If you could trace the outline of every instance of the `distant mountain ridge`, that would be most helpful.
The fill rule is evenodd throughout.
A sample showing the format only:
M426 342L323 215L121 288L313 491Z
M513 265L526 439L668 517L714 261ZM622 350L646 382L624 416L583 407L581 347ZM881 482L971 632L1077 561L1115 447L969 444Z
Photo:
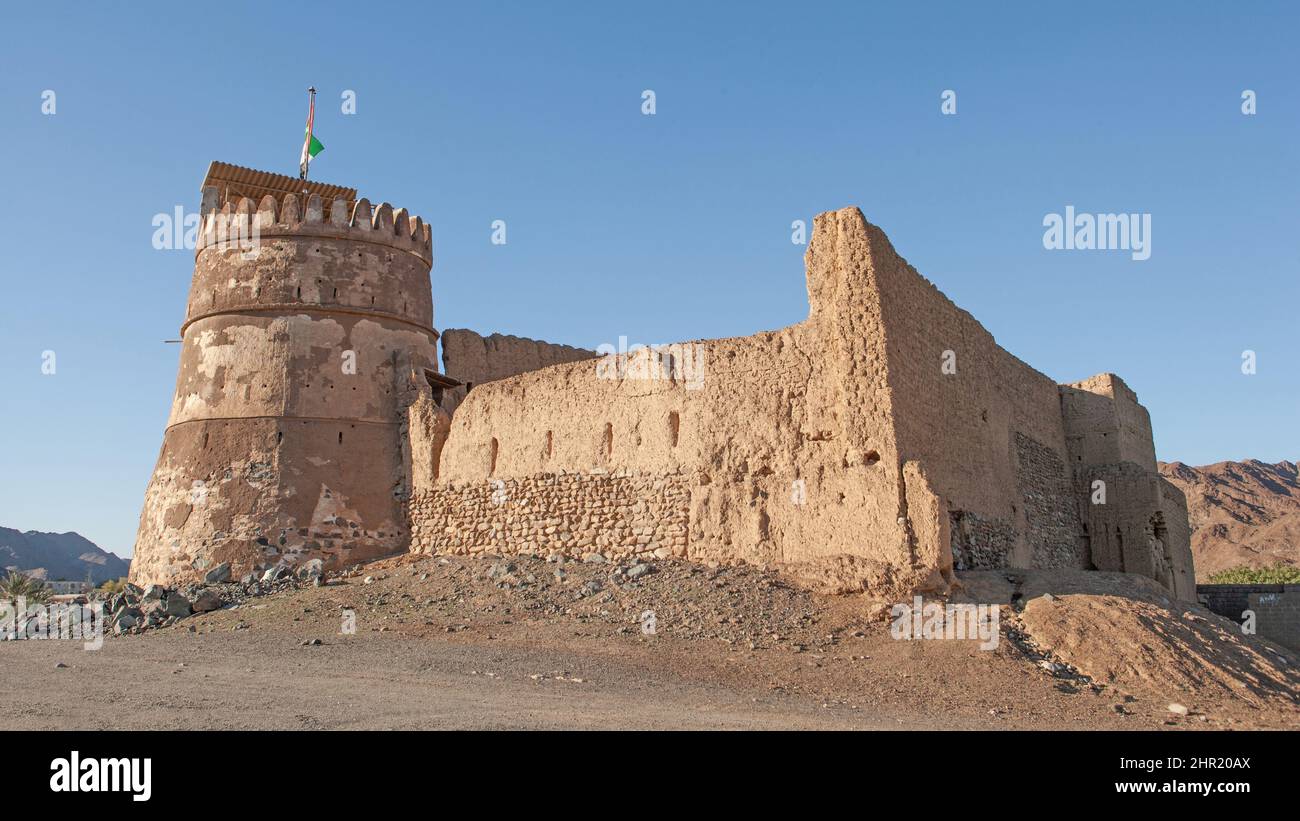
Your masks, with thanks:
M105 581L126 576L129 568L129 562L99 547L78 533L49 533L34 531L23 532L10 528L0 527L0 570L17 569L47 580L84 580L89 569L92 582L97 585Z
M1251 459L1241 462L1228 461L1199 467L1190 466L1181 462L1159 463L1159 472L1182 490L1187 497L1190 523L1193 530L1192 545L1197 581L1204 584L1213 573L1239 566L1260 567L1282 563L1300 566L1300 479L1296 462L1286 460L1273 464Z

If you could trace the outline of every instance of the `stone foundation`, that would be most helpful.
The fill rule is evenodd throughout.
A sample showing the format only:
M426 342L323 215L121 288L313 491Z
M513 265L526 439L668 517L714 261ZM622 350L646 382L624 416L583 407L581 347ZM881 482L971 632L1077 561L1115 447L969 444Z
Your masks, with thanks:
M419 491L411 500L412 551L430 553L558 553L578 558L594 551L610 559L632 556L686 556L688 543L689 491L684 477L678 474L596 473L545 473L526 477L488 480Z

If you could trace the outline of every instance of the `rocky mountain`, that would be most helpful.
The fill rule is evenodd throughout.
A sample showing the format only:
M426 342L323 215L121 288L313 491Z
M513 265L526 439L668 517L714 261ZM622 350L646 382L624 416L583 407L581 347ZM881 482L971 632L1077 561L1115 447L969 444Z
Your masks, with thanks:
M84 580L88 571L94 584L128 575L129 562L101 548L77 533L49 533L34 531L24 532L0 526L0 570L17 569L46 580Z
M1300 479L1295 462L1285 461L1271 465L1254 459L1196 467L1177 462L1159 464L1159 472L1183 491L1187 497L1197 581L1204 584L1210 575L1237 566L1261 567L1282 563L1300 565Z

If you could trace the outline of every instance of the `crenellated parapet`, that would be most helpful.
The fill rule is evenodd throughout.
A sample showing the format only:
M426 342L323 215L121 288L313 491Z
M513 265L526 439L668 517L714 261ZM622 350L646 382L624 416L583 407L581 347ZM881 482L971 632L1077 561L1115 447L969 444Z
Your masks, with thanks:
M242 248L261 240L282 237L325 238L379 244L410 253L432 267L432 229L419 217L385 202L374 207L365 197L351 204L340 196L327 203L317 194L285 194L281 200L268 193L257 203L247 197L218 206L219 192L214 186L203 191L202 228L196 246L196 254L213 247L225 248L235 243Z

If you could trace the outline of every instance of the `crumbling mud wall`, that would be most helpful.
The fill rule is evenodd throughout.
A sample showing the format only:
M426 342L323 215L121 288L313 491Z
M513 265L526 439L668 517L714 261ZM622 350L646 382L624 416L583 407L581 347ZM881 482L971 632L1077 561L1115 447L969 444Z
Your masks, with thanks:
M508 335L494 334L486 337L467 329L445 329L441 336L442 359L444 372L463 383L461 387L446 391L442 405L449 411L454 411L473 386L558 364L596 358L596 352L575 347Z
M138 582L182 583L225 561L238 572L317 557L334 568L404 550L463 553L513 551L620 556L673 555L704 562L744 562L781 567L825 589L891 595L948 589L958 568L1091 567L1142 573L1188 598L1194 590L1185 499L1156 474L1149 417L1130 390L1112 374L1061 387L1004 351L982 327L909 266L856 208L819 215L806 257L809 316L800 324L747 337L697 341L609 356L530 340L453 331L442 340L445 369L474 388L462 394L438 379L430 286L431 232L404 211L306 194L222 203L207 189L172 410L141 517L131 577ZM1090 494L1099 482L1107 488L1103 504Z
M896 433L902 458L925 465L947 506L954 537L954 560L961 569L988 569L1002 567L1082 567L1086 565L1069 467L1056 383L1004 350L969 313L959 308L898 255L883 232L862 220L860 230L867 250L863 270L881 306L889 386L894 403ZM846 218L861 220L857 211Z
M219 209L212 190L207 190L182 341L175 395L156 468L146 493L130 576L138 583L189 581L219 562L231 562L237 573L272 564L320 558L333 567L401 551L409 544L405 506L412 470L403 430L413 389L437 363L430 287L431 245L428 227L402 210L359 200L351 210L341 198L326 206L319 197L229 201Z
M890 594L903 590L942 590L952 582L954 567L1090 567L1111 547L1089 540L1092 512L1083 507L1081 470L1127 464L1135 487L1148 480L1150 426L1135 398L1112 413L1118 451L1079 462L1079 444L1087 437L1062 410L1062 388L1002 349L970 315L955 306L897 255L885 236L854 208L819 215L806 259L810 310L808 320L782 330L556 365L476 386L456 411L440 455L437 482L416 485L412 506L413 550L433 552L557 551L649 554L652 543L693 560L777 565L829 589ZM1176 588L1190 569L1185 510L1179 520L1178 499L1156 482L1154 492L1129 492L1127 522L1144 516L1166 562L1129 560L1124 567ZM686 488L685 544L664 545L655 531L595 542L609 510L655 510L664 487ZM539 497L565 514L545 518L533 505ZM622 477L613 498L601 491L611 476Z
M1185 600L1195 600L1196 590L1186 498L1181 491L1157 472L1149 413L1138 403L1136 395L1117 375L1106 373L1060 388L1062 413L1067 435L1073 478L1091 569L1132 572L1157 580Z
M476 387L455 413L440 465L441 486L417 489L417 498L452 517L438 519L443 531L458 531L469 519L455 517L455 507L431 499L469 487L488 500L495 481L608 471L684 481L689 493L689 523L684 555L697 561L742 561L783 566L837 588L861 590L864 584L945 587L952 574L946 522L922 465L906 469L895 445L879 306L860 273L866 251L861 231L844 215L822 215L808 253L809 320L789 328L743 338L700 341L547 368ZM506 548L488 538L471 547L418 527L413 549L431 551Z

